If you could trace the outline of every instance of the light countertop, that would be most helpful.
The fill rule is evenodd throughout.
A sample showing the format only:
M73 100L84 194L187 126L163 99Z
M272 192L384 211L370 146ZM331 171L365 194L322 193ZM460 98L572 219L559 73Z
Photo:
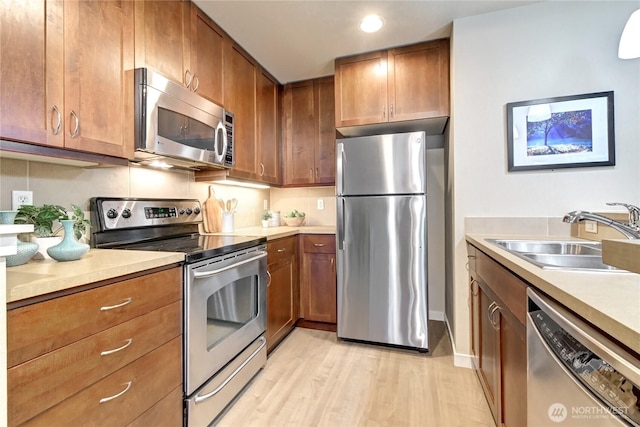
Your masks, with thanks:
M282 226L274 227L268 227L264 228L260 226L252 227L237 228L233 232L225 233L212 233L218 235L256 236L262 237L266 237L268 241L299 234L335 234L336 230L336 226L303 226L297 227Z
M183 261L184 253L141 251L135 251L108 249L92 249L85 255L77 261L59 262L51 259L45 260L32 260L25 264L6 268L7 298L7 303L40 296L50 293L62 291L75 287L130 274Z
M545 270L530 263L487 241L484 239L509 239L515 236L482 235L468 234L466 240L502 264L517 275L608 334L614 337L640 354L640 274L628 272L563 271L553 270ZM558 240L558 238L533 236L530 239L541 240ZM517 239L526 239L527 237L518 236Z

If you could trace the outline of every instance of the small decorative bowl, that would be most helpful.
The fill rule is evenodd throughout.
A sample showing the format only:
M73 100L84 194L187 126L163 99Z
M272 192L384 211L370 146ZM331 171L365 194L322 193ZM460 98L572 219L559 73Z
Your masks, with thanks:
M292 227L296 227L301 226L304 222L306 217L282 217L286 225Z

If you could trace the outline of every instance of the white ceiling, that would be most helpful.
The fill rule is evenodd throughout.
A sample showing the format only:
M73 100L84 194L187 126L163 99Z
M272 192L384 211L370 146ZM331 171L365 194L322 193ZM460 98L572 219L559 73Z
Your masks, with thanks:
M236 0L232 1L208 0L192 0L277 79L282 83L309 79L334 74L334 58L450 36L452 23L454 19L526 5L537 1L513 0L485 1L481 0L415 1L337 1L333 0L311 1ZM368 14L376 14L383 17L385 24L378 33L368 34L361 32L358 27L360 20Z

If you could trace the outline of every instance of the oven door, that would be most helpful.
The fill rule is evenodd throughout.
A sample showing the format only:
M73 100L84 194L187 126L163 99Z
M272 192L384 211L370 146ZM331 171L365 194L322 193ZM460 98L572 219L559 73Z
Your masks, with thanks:
M185 393L189 396L254 341L258 337L266 331L266 246L261 246L254 249L240 251L189 265L185 269L185 333L184 337L185 383Z

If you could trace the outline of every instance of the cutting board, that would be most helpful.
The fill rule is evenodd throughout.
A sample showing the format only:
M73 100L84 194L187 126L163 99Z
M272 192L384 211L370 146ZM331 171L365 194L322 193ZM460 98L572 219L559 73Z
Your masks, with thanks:
M204 227L206 232L213 233L221 231L221 209L220 204L217 198L216 199L215 192L213 186L209 186L209 197L205 201L203 205Z

